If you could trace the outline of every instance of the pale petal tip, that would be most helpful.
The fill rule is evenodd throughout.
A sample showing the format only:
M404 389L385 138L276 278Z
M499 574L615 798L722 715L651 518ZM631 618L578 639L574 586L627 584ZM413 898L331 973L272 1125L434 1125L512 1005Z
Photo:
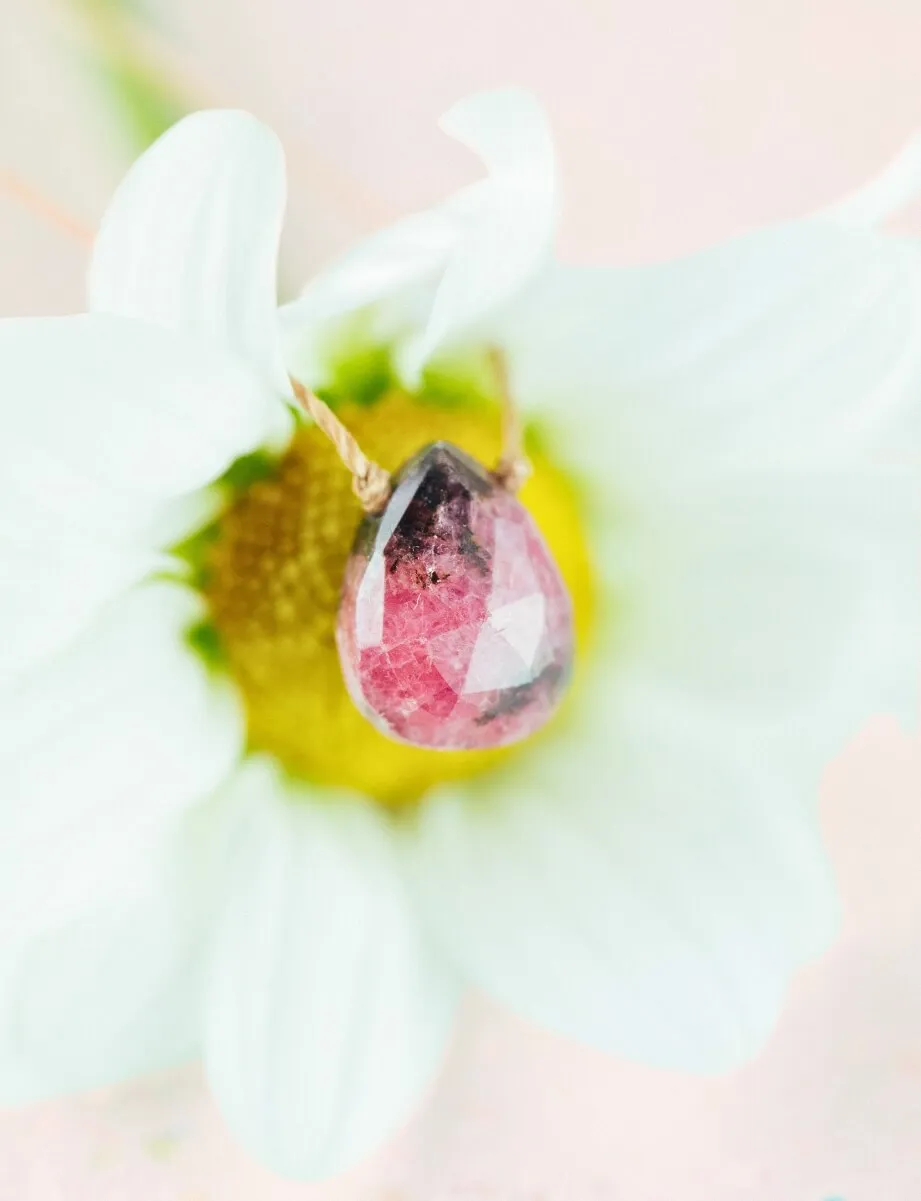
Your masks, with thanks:
M439 121L440 128L451 136L465 141L469 133L476 133L483 121L521 122L525 121L547 128L546 115L536 96L528 90L515 86L483 90L464 97L451 106L442 116Z
M434 300L427 325L406 356L406 368L415 379L424 363L450 338L458 336L511 299L537 273L549 254L557 217L556 161L552 133L545 114L534 95L522 89L513 87L476 93L460 101L441 118L441 128L479 156L488 170L488 178L470 191L482 193L483 205L479 223L471 223L448 263Z
M875 225L883 222L908 205L921 194L921 131L914 134L889 164L876 176L857 190L823 211L823 217L848 225Z
M276 326L278 248L286 196L284 151L275 133L250 113L236 109L205 109L191 114L174 124L134 163L115 192L100 225L87 277L90 311L136 318L194 338L245 365L275 398L287 395L287 383Z

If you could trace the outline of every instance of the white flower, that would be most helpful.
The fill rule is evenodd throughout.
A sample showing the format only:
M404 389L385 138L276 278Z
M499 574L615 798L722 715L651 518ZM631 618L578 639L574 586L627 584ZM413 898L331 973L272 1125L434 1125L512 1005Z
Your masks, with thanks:
M552 150L542 117L529 97L508 91L473 97L451 113L446 127L485 158L490 177L440 207L376 236L316 282L275 321L275 261L285 191L281 150L272 135L244 113L201 113L177 125L131 170L105 218L91 266L89 316L0 323L0 1100L19 1101L100 1084L202 1054L217 1101L242 1143L279 1171L306 1178L337 1171L374 1147L408 1115L439 1061L461 986L473 983L537 1021L616 1053L683 1070L722 1071L755 1052L771 1029L793 970L829 943L836 906L814 814L821 766L869 712L910 709L916 669L915 489L905 448L916 434L921 368L919 247L872 228L904 181L899 173L827 214L741 239L675 264L629 271L569 270L548 264L555 208ZM293 778L270 753L252 754L234 673L213 669L190 634L209 612L173 547L220 514L228 493L209 486L260 446L283 452L292 435L287 372L322 387L345 337L392 346L407 387L430 365L498 341L509 357L516 396L552 433L552 457L581 479L600 596L596 640L567 722L487 775L433 789L413 811L395 816L372 800Z

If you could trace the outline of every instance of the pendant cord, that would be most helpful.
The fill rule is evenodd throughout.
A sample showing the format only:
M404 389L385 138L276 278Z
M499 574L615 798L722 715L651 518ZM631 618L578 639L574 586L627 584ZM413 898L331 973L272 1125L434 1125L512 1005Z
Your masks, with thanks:
M503 352L497 347L491 347L488 353L490 362L496 381L502 412L502 453L494 474L503 486L512 493L517 493L531 474L531 465L525 451L524 440L524 424L521 411L513 399L509 380L507 361Z
M390 475L385 469L365 455L354 436L332 411L329 406L299 381L292 378L291 382L295 396L299 403L333 444L341 460L353 475L353 490L366 511L373 515L382 512L391 494L392 488Z
M355 437L325 402L298 380L291 376L291 384L296 400L333 444L341 460L353 476L353 490L367 513L377 515L383 511L392 493L392 481L389 473L380 465L366 456ZM493 475L504 488L513 493L521 488L531 473L531 465L524 448L524 425L520 410L512 398L505 356L500 349L494 347L489 349L489 360L495 376L502 410L502 454Z

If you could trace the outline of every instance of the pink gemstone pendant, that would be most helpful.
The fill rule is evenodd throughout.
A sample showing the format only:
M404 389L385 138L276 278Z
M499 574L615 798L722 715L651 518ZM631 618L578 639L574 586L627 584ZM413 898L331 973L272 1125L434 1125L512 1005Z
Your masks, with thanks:
M524 507L476 462L449 443L435 443L415 455L395 477L393 494L383 513L363 520L346 568L336 638L345 681L353 701L378 729L401 742L437 749L477 749L501 746L527 737L543 725L555 711L570 676L574 647L572 613L568 592L544 540Z

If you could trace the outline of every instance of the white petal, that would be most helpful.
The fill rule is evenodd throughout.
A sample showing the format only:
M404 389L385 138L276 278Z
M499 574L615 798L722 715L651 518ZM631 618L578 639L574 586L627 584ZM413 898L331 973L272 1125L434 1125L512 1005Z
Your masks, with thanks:
M754 740L720 756L717 726L701 731L660 707L643 705L644 719L608 721L604 710L595 713L591 739L583 733L472 796L446 796L423 806L416 858L422 908L464 972L499 1000L551 1029L616 1054L666 1068L699 1072L727 1070L757 1051L771 1030L794 968L827 944L836 924L835 901L814 818L769 762L744 761L759 750Z
M878 224L893 215L921 193L921 135L916 134L881 174L850 195L837 202L822 214L826 218L846 224Z
M244 1146L278 1172L298 1178L319 1178L345 1167L375 1147L407 1117L438 1063L454 1008L455 990L423 941L403 891L391 829L373 807L333 795L319 798L283 787L266 764L252 766L240 832L239 859L230 874L227 908L219 934L206 1022L206 1064L210 1082L227 1121Z
M403 364L413 373L439 347L462 335L512 298L541 267L550 251L556 216L556 185L553 146L547 122L533 96L514 88L477 94L455 106L442 120L443 129L476 152L488 166L489 177L431 210L416 215L371 237L310 284L297 302L282 309L281 318L287 360L294 373L311 380L321 376L325 346L334 320L384 300L381 313L372 315L374 337L387 339L410 332L407 326L417 322L419 336L407 350Z
M161 563L157 555L144 549L106 546L89 539L71 539L62 545L50 539L20 547L5 541L0 534L0 560L4 583L0 591L0 630L5 631L0 643L0 681L6 681L58 652L80 632L105 603L152 572Z
M164 330L134 321L106 316L0 322L0 576L5 581L0 602L0 686L13 674L57 651L82 629L99 606L160 565L151 529L162 522L164 504L184 499L224 472L234 459L262 444L271 431L263 392L247 371Z
M784 728L791 753L810 743L814 757L829 755L860 721L882 708L913 705L920 626L909 618L921 603L916 553L917 499L911 448L917 444L921 379L921 255L916 244L815 221L757 234L672 265L637 271L552 271L501 331L510 349L515 393L546 422L557 456L589 477L597 564L607 586L618 649L657 671L693 705L718 706L728 723L752 719Z
M199 1051L203 981L215 881L209 857L217 826L212 807L185 815L168 837L151 846L144 862L93 904L79 909L36 938L4 948L0 988L0 1098L6 1103L22 1103L70 1091L88 1089L165 1068L193 1057Z
M578 431L568 439L596 467L605 463L609 478L629 484L640 473L656 472L664 487L684 486L687 474L709 479L713 472L802 467L808 470L865 456L868 451L894 451L917 422L916 391L921 365L921 246L867 229L851 229L818 220L766 230L667 265L621 270L559 269L548 273L500 331L514 358L516 390L547 411L562 409Z
M16 942L55 924L111 889L113 880L130 879L163 828L182 809L208 793L229 774L242 748L242 724L237 699L192 651L186 641L187 630L201 617L201 601L185 588L155 582L134 591L100 614L95 624L61 656L0 694L0 941Z
M245 370L179 336L138 321L103 316L0 321L0 531L37 516L96 530L118 524L119 510L125 504L133 520L140 510L149 519L151 505L199 488L216 478L239 456L259 447L266 434L265 392Z
M728 724L755 721L805 754L811 747L815 763L821 764L874 713L886 707L912 722L917 684L914 666L921 648L915 614L921 599L915 551L919 521L918 487L910 472L818 473L814 480L776 478L741 480L689 498L683 506L683 530L676 524L657 579L649 579L636 621L634 657L691 706L720 710Z
M274 133L248 114L235 111L205 111L187 117L162 136L133 166L114 196L101 225L90 268L89 287L91 310L151 321L209 342L216 351L242 358L271 394L287 395L287 377L281 361L276 329L276 266L286 189L283 151Z
M515 295L540 268L550 253L556 218L555 160L550 129L534 97L516 89L476 95L457 105L443 118L442 127L481 156L490 171L490 189L484 196L482 214L465 231L455 247L439 285L423 339L413 352L413 360L418 367L441 345L470 328Z
M368 237L310 282L297 300L280 308L281 331L291 340L291 356L299 354L301 338L307 343L324 322L364 309L368 305L398 293L409 286L430 279L442 270L462 231L462 204L472 219L480 207L471 188L443 205L411 216Z

